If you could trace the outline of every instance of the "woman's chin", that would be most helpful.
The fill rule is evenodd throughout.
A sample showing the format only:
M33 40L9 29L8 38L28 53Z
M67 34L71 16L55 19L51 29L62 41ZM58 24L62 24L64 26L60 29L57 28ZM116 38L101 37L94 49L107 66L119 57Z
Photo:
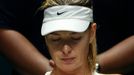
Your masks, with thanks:
M61 65L59 66L60 70L64 71L62 72L67 72L68 73L74 71L76 69L76 65L74 64L71 64L67 65Z

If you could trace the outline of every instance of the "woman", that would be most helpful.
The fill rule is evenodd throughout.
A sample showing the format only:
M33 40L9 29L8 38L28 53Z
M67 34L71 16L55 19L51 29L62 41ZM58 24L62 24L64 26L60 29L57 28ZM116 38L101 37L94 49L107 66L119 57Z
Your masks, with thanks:
M52 72L47 72L46 75L94 75L95 65L96 59L95 61L96 55L96 38L95 40L96 25L97 24L93 23L93 19L91 5L91 1L89 0L46 0L45 4L42 6L45 7L43 24L42 26L41 33L44 37L49 50L51 56L55 63L55 67L54 67Z
M41 32L42 36L44 36L46 44L47 45L51 56L55 63L55 65L52 71L46 73L45 75L101 75L95 72L94 73L95 68L96 58L96 37L95 39L96 33L96 23L93 22L93 13L91 7L91 1L89 0L46 0L43 5L42 8L45 8L44 14L44 18L42 27ZM113 74L109 74L107 75L111 75Z
M52 71L50 72L48 72L44 75L98 75L98 73L94 72L95 68L96 58L96 41L95 37L96 29L96 23L93 23L93 13L91 7L91 1L89 0L46 0L46 1L43 6L43 8L45 8L44 14L44 18L42 27L41 32L42 36L44 36L46 44L48 47L50 54L52 58L55 63L55 65Z

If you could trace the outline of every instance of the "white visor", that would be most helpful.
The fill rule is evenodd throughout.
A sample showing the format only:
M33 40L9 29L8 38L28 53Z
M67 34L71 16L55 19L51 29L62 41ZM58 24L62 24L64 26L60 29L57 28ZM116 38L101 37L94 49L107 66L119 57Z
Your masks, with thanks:
M63 5L61 6L55 6L47 8L44 12L44 17L42 26L41 31L41 35L44 36L50 33L58 31L67 31L78 32L82 32L86 31L90 24L93 20L93 14L92 9L86 7L78 6Z

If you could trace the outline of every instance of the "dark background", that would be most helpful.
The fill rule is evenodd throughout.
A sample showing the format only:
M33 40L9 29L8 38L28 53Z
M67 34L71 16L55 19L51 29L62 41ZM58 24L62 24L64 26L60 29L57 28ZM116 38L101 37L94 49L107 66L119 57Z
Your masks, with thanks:
M114 45L128 37L132 35L133 35L134 31L134 27L132 21L130 21L130 19L132 16L131 14L131 17L129 12L132 12L132 9L133 7L128 6L128 0L94 0L94 18L98 25L97 35L98 47L99 50L98 51L99 53L104 51L110 48Z

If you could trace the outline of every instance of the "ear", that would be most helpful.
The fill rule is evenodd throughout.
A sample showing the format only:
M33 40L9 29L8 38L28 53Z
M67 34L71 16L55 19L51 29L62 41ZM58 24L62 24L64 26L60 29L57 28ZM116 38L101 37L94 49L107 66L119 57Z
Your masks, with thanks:
M89 43L90 43L95 39L96 35L96 23L92 23L91 25L90 32L90 39Z

